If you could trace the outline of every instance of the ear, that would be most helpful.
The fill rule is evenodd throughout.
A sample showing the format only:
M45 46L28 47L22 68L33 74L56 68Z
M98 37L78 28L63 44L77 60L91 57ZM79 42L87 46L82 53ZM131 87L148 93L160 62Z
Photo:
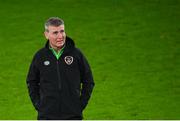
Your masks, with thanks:
M44 33L44 34L47 40L48 38L49 40L49 34L46 30Z

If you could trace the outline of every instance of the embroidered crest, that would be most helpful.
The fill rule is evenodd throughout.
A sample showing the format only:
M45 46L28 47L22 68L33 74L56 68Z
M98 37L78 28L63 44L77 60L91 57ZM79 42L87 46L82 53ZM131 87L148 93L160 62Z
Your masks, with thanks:
M46 60L48 61L44 61L44 65L47 66L50 64L50 61Z
M67 56L64 58L64 62L65 61L67 65L71 65L73 61L73 57L71 56Z

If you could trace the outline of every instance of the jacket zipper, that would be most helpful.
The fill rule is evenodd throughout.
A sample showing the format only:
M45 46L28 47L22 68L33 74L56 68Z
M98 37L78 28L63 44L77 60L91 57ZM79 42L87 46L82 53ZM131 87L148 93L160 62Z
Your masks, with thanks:
M57 69L58 81L58 86L60 91L61 89L61 83L60 76L59 63L57 59L56 63L57 62L56 66L57 64Z

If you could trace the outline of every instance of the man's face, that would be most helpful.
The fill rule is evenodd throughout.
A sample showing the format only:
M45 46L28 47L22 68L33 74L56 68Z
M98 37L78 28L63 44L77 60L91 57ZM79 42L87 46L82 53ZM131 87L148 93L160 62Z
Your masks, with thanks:
M63 46L65 42L66 36L65 32L64 25L61 25L57 27L55 26L48 26L48 30L50 31L46 31L44 32L46 39L50 39L49 40L51 47L58 49L61 49Z

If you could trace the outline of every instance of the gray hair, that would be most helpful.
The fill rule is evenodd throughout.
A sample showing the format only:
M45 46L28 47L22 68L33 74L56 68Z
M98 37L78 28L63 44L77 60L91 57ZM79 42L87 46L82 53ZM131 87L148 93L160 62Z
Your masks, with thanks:
M48 33L49 29L48 31L48 26L57 26L55 27L62 25L64 25L64 21L58 17L51 17L45 22L44 27L45 25L45 32L46 30Z

